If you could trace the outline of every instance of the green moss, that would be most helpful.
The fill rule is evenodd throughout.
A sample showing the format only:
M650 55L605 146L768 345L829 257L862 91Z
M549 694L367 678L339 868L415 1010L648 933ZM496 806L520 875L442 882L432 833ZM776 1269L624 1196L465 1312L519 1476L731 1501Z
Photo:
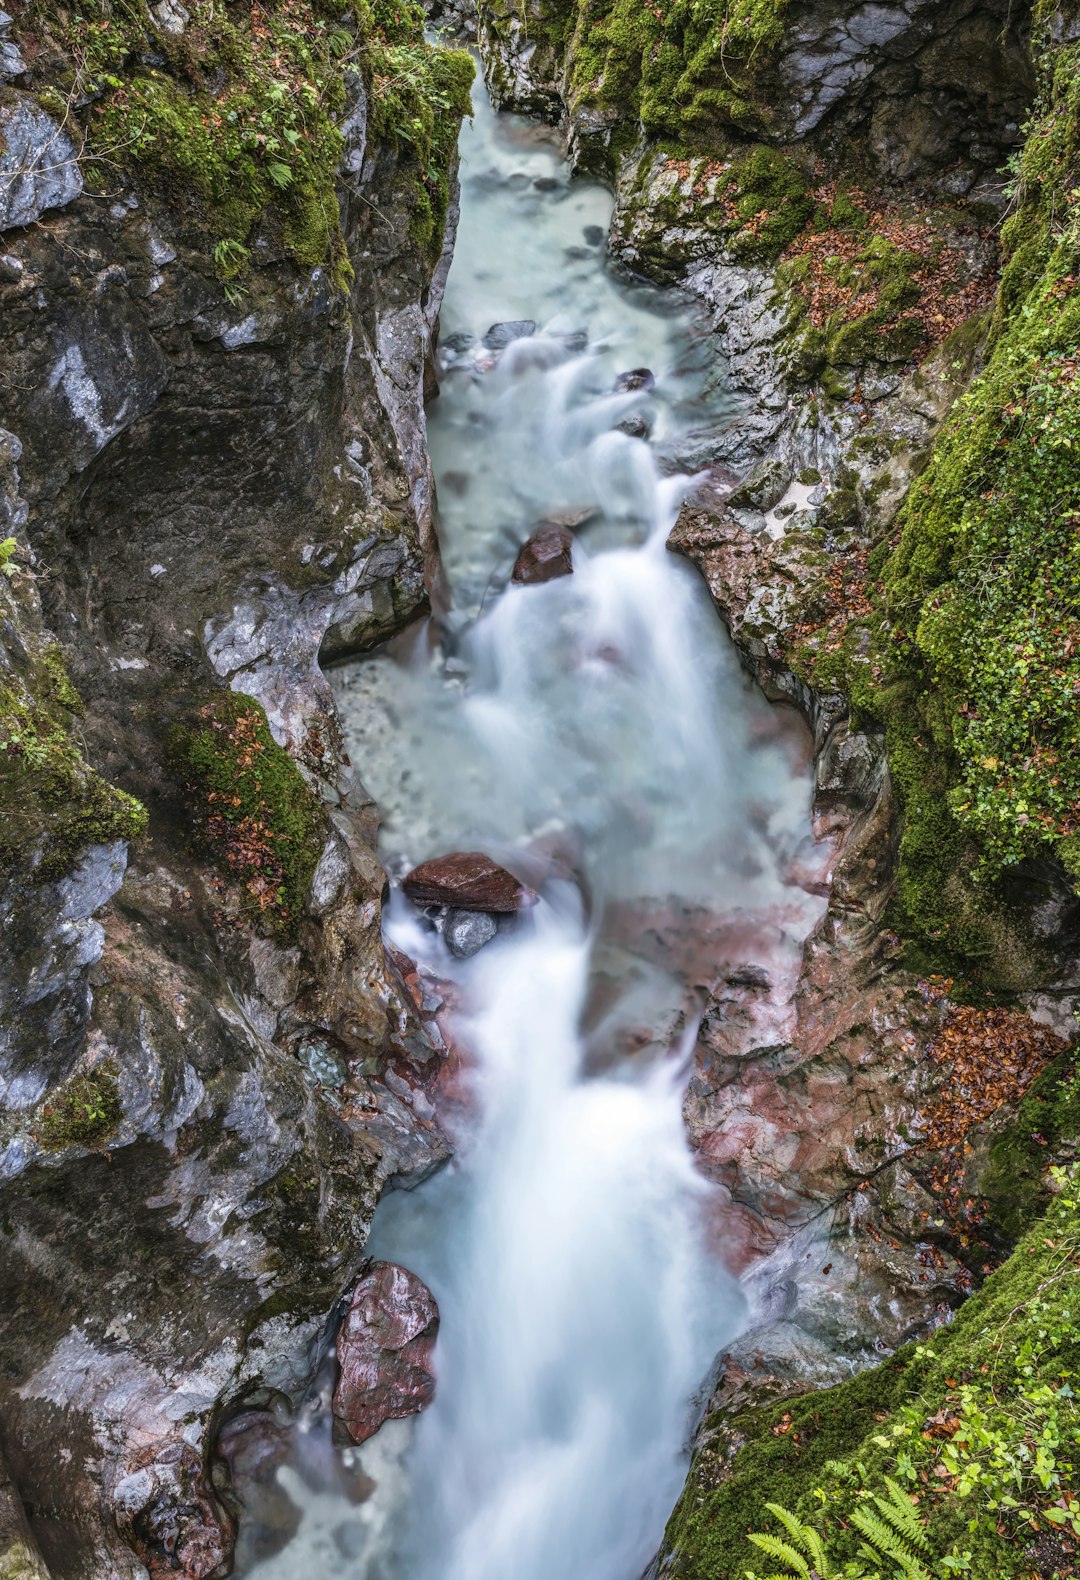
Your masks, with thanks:
M190 21L180 37L163 30L144 0L89 0L74 13L60 0L32 0L20 20L20 34L34 48L43 101L76 99L86 141L84 160L90 185L109 190L118 167L129 169L206 231L218 273L231 280L246 269L255 228L275 218L285 250L303 268L325 267L342 287L352 278L341 229L336 173L345 147L341 124L360 76L368 78L372 121L382 137L397 140L413 159L432 225L445 216L445 190L461 117L468 109L469 56L425 44L421 10L412 3L347 6L342 0L296 0L248 11L211 0L189 0Z
M90 1148L103 1146L115 1133L123 1115L115 1066L106 1062L87 1074L72 1078L43 1104L36 1122L36 1130L44 1146L54 1152L70 1146Z
M632 0L578 0L569 50L571 65L571 97L575 106L592 105L614 121L638 123L650 137L674 137L691 149L707 148L718 129L760 130L755 94L758 78L782 37L787 0L674 0L662 10L643 6Z
M979 1186L986 1201L986 1227L1007 1242L1013 1244L1048 1203L1046 1172L1048 1160L1074 1156L1080 1141L1080 1086L1075 1049L1058 1058L1032 1085L1006 1129L992 1142L988 1162Z
M9 868L30 863L35 882L48 882L65 876L90 846L137 838L146 829L146 811L137 800L103 780L91 769L71 733L74 715L82 704L65 670L59 649L52 645L25 677L10 676L0 688L0 805L4 813L0 829L0 858Z
M272 738L263 708L252 698L225 690L206 702L193 725L176 727L171 734L169 756L190 806L197 833L218 863L245 917L281 935L291 936L298 928L327 834L325 814L292 758Z
M1007 1510L985 1508L985 1496L962 1497L932 1474L949 1434L922 1433L935 1414L961 1410L962 1389L999 1435L1028 1420L1025 1388L1063 1421L1070 1435L1080 1430L1071 1392L1056 1401L1052 1392L1080 1366L1080 1325L1073 1318L1075 1271L1069 1276L1068 1252L1076 1247L1076 1207L1067 1201L1054 1204L1020 1243L1009 1260L926 1346L909 1346L881 1366L834 1388L746 1411L733 1421L717 1417L713 1442L696 1457L686 1489L666 1532L664 1573L674 1580L740 1580L762 1561L746 1534L769 1528L766 1499L788 1507L823 1531L836 1561L854 1560L859 1538L849 1519L865 1487L882 1486L888 1473L915 1490L932 1552L931 1573L951 1573L939 1561L952 1552L970 1555L966 1572L985 1580L1011 1580L1024 1571L1025 1522ZM1071 1435L1062 1444L1062 1457L1069 1458Z

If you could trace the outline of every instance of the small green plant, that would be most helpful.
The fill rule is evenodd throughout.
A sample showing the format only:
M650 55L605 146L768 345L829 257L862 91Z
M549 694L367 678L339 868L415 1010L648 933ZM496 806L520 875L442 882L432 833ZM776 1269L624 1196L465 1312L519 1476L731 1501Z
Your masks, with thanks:
M13 537L9 537L0 542L0 571L10 579L15 573L17 568L14 561L18 548L17 540Z
M123 1116L123 1112L115 1066L107 1062L87 1074L74 1077L43 1105L37 1127L41 1141L48 1149L56 1151L72 1146L91 1148L103 1145L115 1132Z
M790 1542L769 1534L751 1533L748 1540L774 1560L788 1564L788 1569L760 1577L748 1570L746 1580L840 1580L910 1580L932 1580L920 1556L929 1552L925 1531L907 1495L891 1478L885 1477L886 1495L860 1488L861 1501L851 1510L850 1522L864 1537L857 1559L844 1562L829 1556L822 1534L807 1522L774 1502L764 1505L785 1528ZM842 1473L846 1467L836 1464L829 1468ZM860 1465L859 1476L866 1477Z

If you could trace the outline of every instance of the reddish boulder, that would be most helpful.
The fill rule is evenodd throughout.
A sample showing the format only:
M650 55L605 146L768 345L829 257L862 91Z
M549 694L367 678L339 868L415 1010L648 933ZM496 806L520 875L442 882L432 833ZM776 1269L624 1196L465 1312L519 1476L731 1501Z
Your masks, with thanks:
M422 1410L432 1399L436 1385L430 1362L439 1326L438 1306L423 1281L404 1268L389 1262L373 1262L357 1283L336 1341L340 1373L333 1400L333 1413L355 1444L366 1441L389 1419L403 1418Z
M551 522L543 525L525 542L516 559L511 579L515 584L530 585L541 584L572 573L572 533L567 527Z
M462 852L432 859L417 866L403 880L403 890L409 898L419 903L445 905L464 910L479 910L499 913L512 912L532 903L535 897L518 879L482 852Z

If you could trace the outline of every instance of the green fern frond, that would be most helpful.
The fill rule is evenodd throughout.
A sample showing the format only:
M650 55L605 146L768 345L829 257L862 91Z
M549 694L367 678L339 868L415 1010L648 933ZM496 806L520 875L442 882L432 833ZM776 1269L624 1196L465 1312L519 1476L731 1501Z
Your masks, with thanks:
M892 1525L920 1552L929 1552L929 1545L924 1528L906 1492L891 1477L884 1477L889 1496L888 1501L875 1493L875 1503Z
M812 1580L810 1568L806 1560L790 1545L777 1537L756 1533L750 1533L748 1539L774 1560L786 1562L789 1566L789 1573L778 1580L792 1580L792 1576L796 1576L800 1580Z
M851 1516L852 1522L874 1547L867 1555L879 1560L883 1557L892 1563L906 1580L932 1580L917 1557L894 1527L868 1508L864 1506L854 1510Z

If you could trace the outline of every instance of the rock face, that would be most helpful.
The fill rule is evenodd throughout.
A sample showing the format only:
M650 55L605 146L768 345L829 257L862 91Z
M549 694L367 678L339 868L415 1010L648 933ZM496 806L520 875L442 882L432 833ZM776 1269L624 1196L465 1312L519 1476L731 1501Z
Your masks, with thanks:
M329 1311L355 1277L374 1204L387 1180L420 1178L448 1153L428 1096L443 1045L423 987L383 951L374 809L347 761L319 658L381 641L425 606L434 539L422 404L423 374L446 267L416 243L410 156L374 133L358 76L344 115L337 192L353 284L292 261L272 212L251 237L251 270L239 285L218 278L212 237L134 175L111 174L109 201L86 196L74 146L28 92L0 88L0 563L0 793L3 797L0 993L0 1424L7 1475L0 1496L30 1519L0 1521L0 1570L26 1547L23 1574L42 1558L55 1579L224 1573L235 1532L206 1467L221 1413L259 1390L301 1391ZM246 829L265 828L262 874L213 776L239 785L253 769L258 786Z
M394 1263L374 1262L357 1283L336 1341L340 1373L333 1399L334 1414L356 1444L364 1442L388 1420L406 1417L422 1410L434 1397L435 1379L432 1370L432 1355L440 1321L436 1303L421 1279Z
M541 584L573 572L572 554L573 536L569 530L554 523L550 523L543 526L527 540L520 551L514 565L511 580L515 583L525 585Z
M416 867L404 878L402 886L409 898L419 903L452 906L460 910L502 913L514 912L531 903L533 896L523 884L504 868L482 853L463 852L432 859Z

